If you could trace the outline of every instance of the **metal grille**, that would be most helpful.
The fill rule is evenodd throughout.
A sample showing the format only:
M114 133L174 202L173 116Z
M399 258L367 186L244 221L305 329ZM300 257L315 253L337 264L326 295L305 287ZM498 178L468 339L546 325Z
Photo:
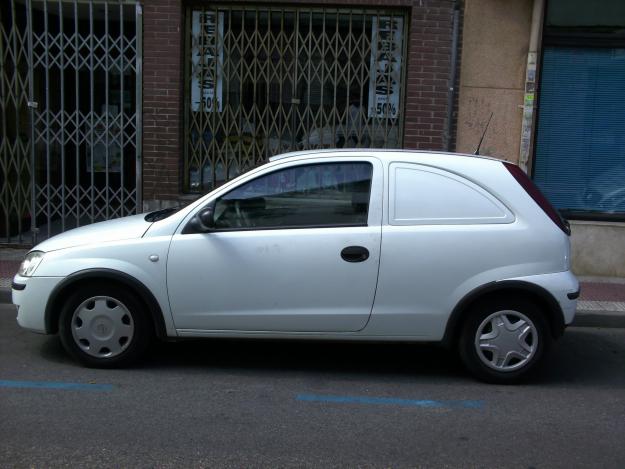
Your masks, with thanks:
M300 149L346 147L402 147L405 59L407 27L404 15L396 10L380 11L323 8L251 7L237 5L188 8L186 18L185 122L185 189L192 192L206 191L261 163L274 154Z
M141 56L141 13L139 5L128 1L111 1L9 0L0 6L0 71L2 131L0 149L0 242L19 243L34 243L68 229L93 222L136 213L139 206L141 77L139 64Z

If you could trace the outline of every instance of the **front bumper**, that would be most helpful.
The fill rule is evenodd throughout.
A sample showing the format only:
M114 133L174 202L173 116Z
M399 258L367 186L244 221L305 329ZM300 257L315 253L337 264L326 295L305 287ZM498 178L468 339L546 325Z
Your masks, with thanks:
M44 334L49 333L46 329L45 324L45 312L47 303L51 293L58 284L62 281L64 277L24 277L17 275L13 278L12 293L12 301L18 308L17 321L20 326L31 331Z

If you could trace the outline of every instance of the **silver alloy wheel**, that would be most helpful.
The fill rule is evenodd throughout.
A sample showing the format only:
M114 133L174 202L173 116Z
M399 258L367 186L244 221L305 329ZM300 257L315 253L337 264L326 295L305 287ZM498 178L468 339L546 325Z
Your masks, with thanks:
M71 326L72 334L75 342L81 350L91 356L99 358L110 358L118 355L128 348L134 336L134 324L132 316L126 306L117 299L107 296L96 296L83 301L76 309L72 315Z
M519 312L510 310L496 312L488 316L480 325L477 330L474 342L477 354L481 361L490 368L501 372L505 372L517 370L527 364L535 355L538 345L538 334L535 326L529 318Z

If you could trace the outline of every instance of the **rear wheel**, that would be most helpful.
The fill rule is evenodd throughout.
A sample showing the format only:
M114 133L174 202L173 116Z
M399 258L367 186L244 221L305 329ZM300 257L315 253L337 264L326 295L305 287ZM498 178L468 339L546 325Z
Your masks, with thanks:
M103 283L89 285L72 294L65 303L61 312L59 321L59 334L64 348L86 366L106 368L127 366L137 360L146 351L152 332L151 324L142 303L129 291L116 285Z
M520 381L534 371L551 345L552 339L549 326L543 312L533 303L523 299L502 299L483 301L472 307L462 329L459 344L460 355L467 369L480 380L495 383L512 383Z

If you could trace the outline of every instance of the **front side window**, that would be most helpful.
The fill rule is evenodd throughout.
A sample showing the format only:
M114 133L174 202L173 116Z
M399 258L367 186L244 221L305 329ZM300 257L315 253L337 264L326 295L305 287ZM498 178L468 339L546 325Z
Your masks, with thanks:
M215 204L214 213L214 223L216 229L261 229L348 226L365 226L367 221L372 173L372 164L363 162L355 163L328 163L291 167L264 175L242 185L218 199Z

